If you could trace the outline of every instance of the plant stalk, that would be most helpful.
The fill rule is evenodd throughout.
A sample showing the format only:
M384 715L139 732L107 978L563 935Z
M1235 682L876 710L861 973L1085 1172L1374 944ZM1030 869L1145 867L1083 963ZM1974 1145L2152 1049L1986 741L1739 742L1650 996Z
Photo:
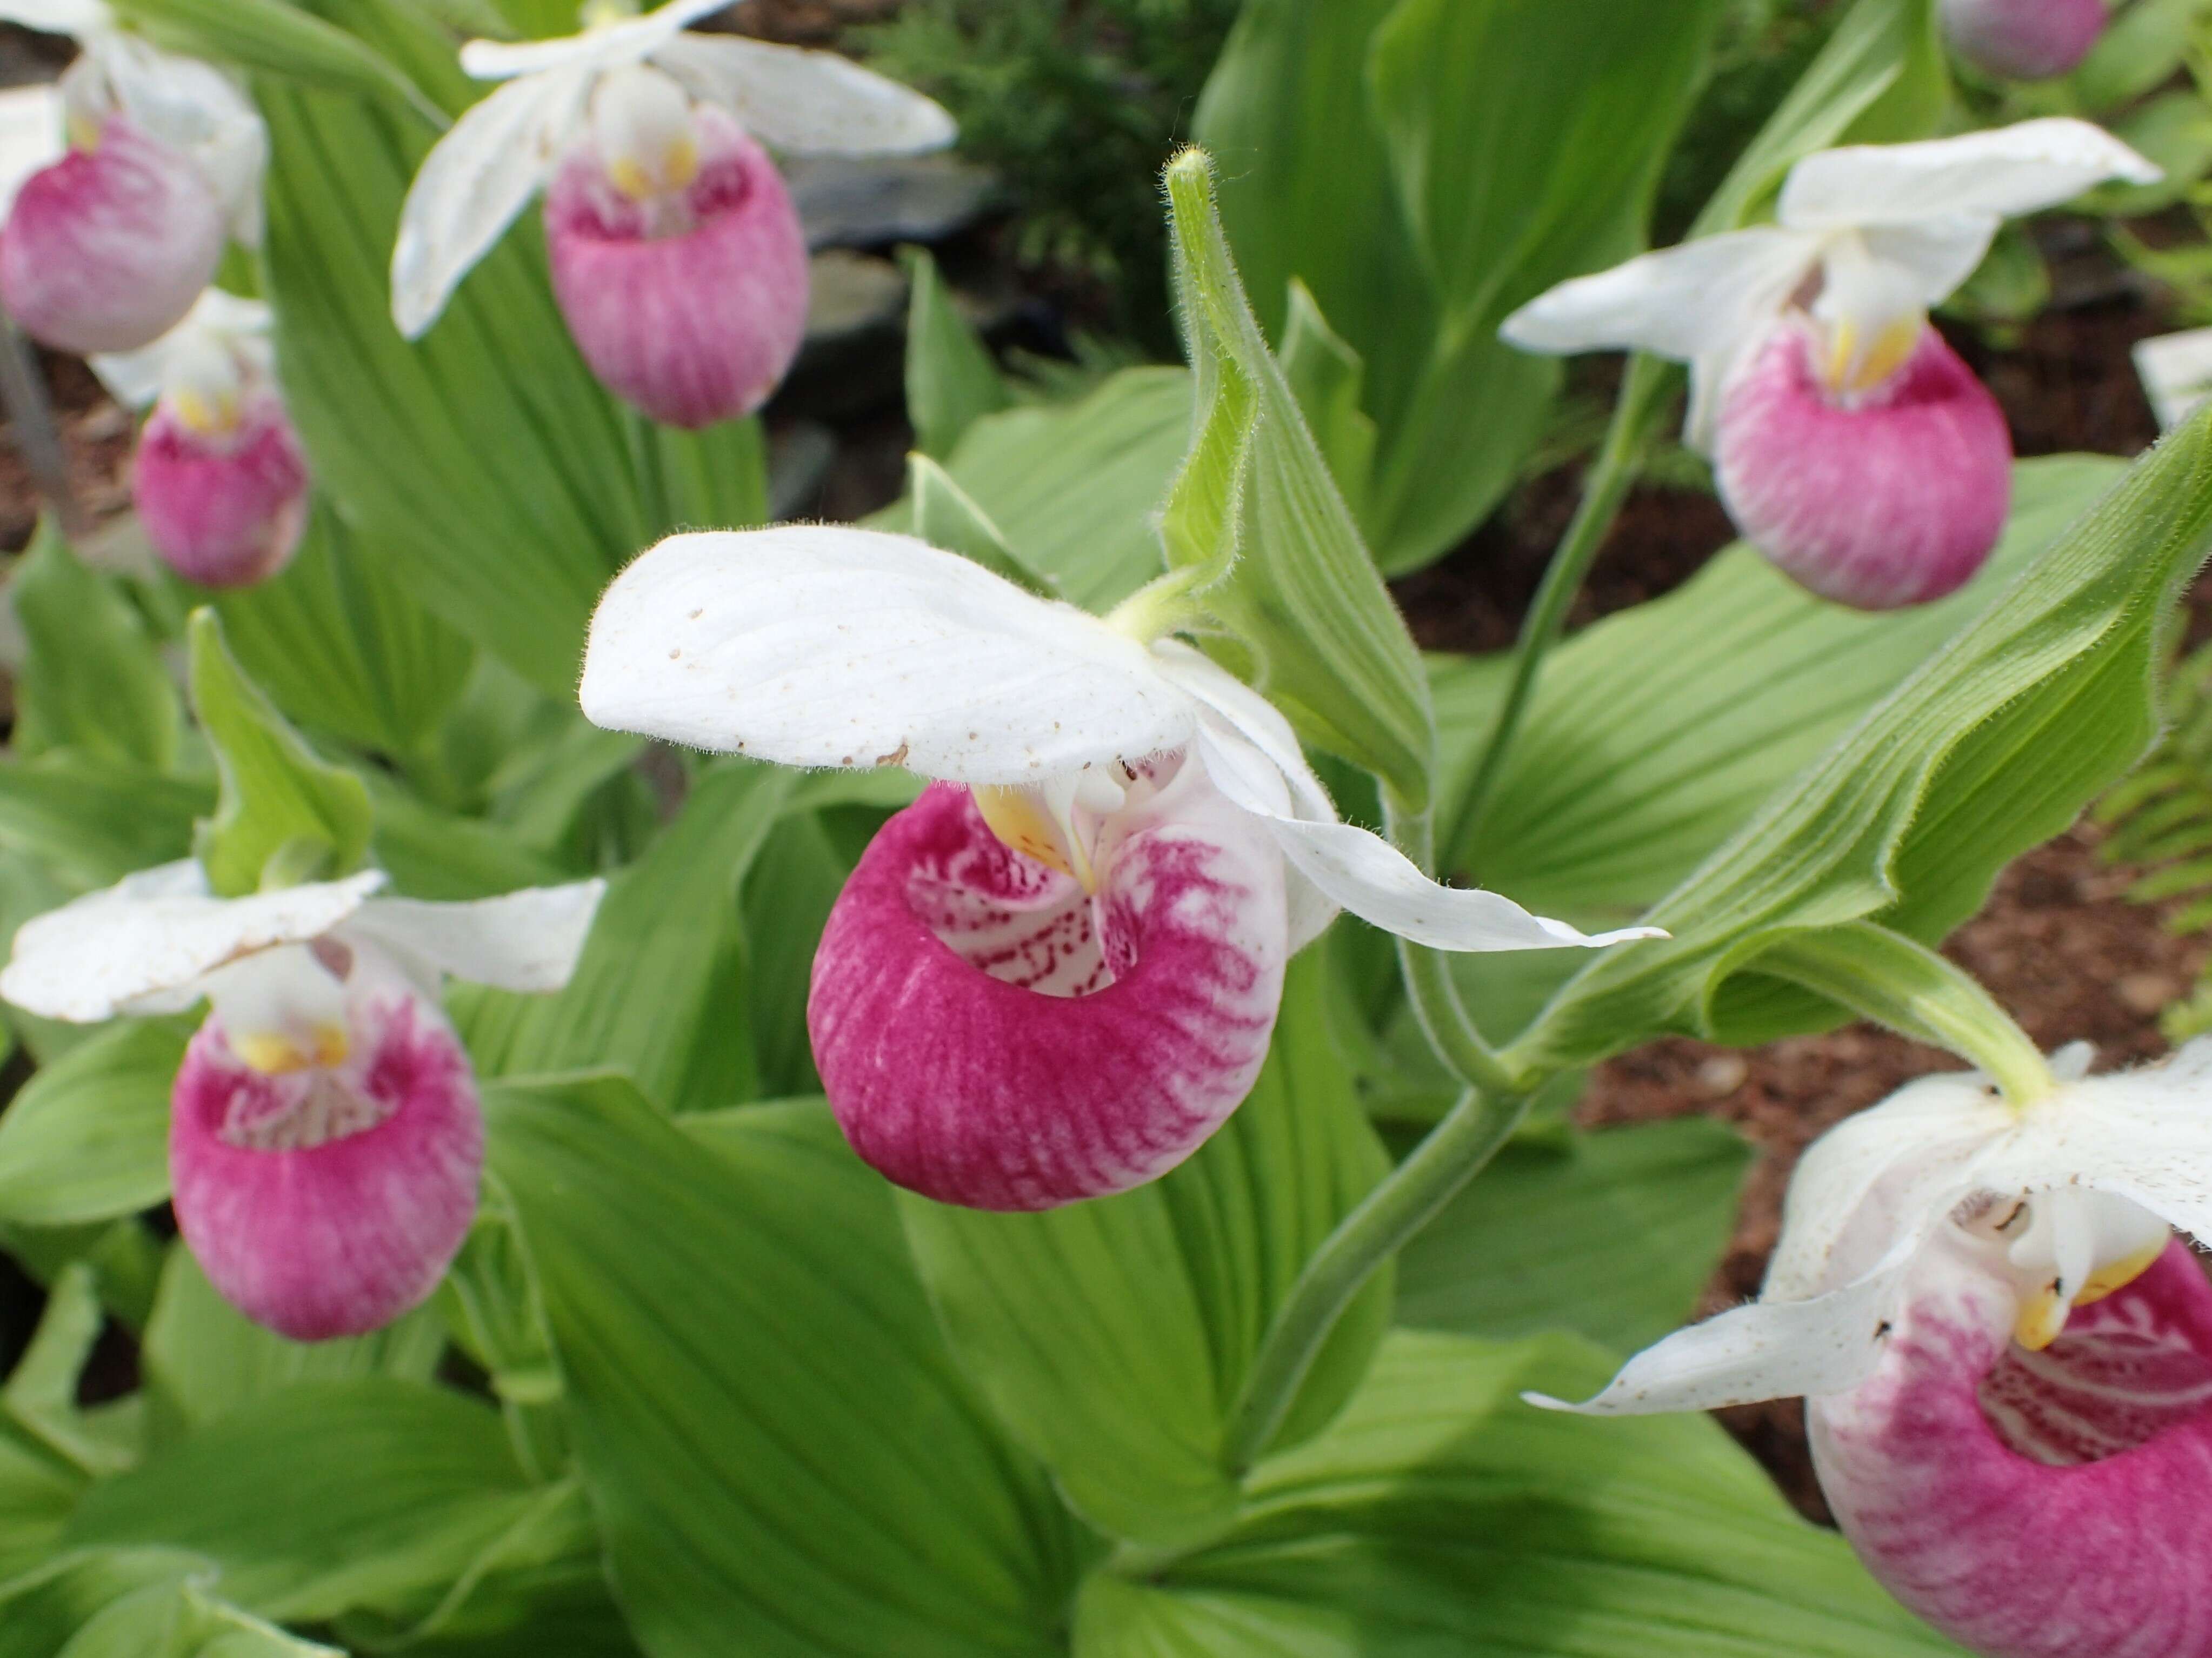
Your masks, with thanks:
M1651 419L1670 377L1668 367L1656 360L1641 355L1631 358L1604 442L1587 477L1577 511L1548 565L1516 640L1509 687L1494 719L1462 809L1462 821L1471 828L1479 824L1504 763L1511 752L1544 659L1560 635L1568 612L1640 471Z

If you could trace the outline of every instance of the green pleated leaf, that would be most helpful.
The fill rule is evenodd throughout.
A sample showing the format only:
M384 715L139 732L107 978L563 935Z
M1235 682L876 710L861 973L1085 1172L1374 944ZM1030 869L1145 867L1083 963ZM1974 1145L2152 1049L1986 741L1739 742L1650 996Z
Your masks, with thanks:
M208 595L222 620L227 641L242 666L293 720L372 750L404 756L420 748L453 702L469 671L473 653L467 642L411 598L391 562L375 544L353 533L327 505L318 501L307 535L293 561L278 576L254 586Z
M103 1410L84 1411L78 1403L81 1378L105 1321L95 1270L84 1260L72 1260L55 1274L33 1337L0 1392L0 1420L20 1443L48 1455L61 1467L94 1480L119 1473L137 1460L140 1448L136 1413L127 1403Z
M907 325L905 386L908 414L922 453L940 460L949 456L975 420L1006 408L1012 398L991 356L953 304L933 257L925 249L912 247L902 251L902 261L912 285Z
M1510 1145L1407 1246L1399 1259L1398 1321L1405 1325L1497 1339L1558 1329L1574 1332L1626 1357L1690 1321L1733 1227L1751 1150L1735 1132L1706 1118L1692 1117L1575 1136L1563 1146Z
M170 1093L190 1030L187 1022L131 1020L104 1029L32 1077L0 1114L0 1219L35 1227L76 1224L132 1213L166 1200L168 1194L167 1141Z
M177 1587L207 1564L185 1552L161 1549L81 1551L52 1558L0 1585L0 1658L56 1658L76 1632L107 1608L149 1588Z
M929 455L917 451L908 456L907 503L912 513L912 533L932 545L958 553L1007 580L1048 597L1057 596L1052 584L1037 577L1012 550L1001 532L980 506Z
M1279 353L1284 375L1331 471L1356 517L1363 514L1373 473L1376 434L1375 424L1361 406L1366 366L1358 351L1332 329L1308 288L1295 276Z
M947 475L982 512L1028 572L1080 607L1101 613L1163 572L1162 550L1154 519L1188 441L1192 410L1189 375L1181 369L1149 367L1119 371L1084 398L1068 404L1022 406L975 420L945 465ZM876 527L918 534L910 499L870 519Z
M59 876L86 887L108 884L131 872L187 856L191 850L194 821L214 807L215 791L205 780L170 778L134 763L102 760L78 750L52 751L30 761L0 761L0 844L33 859Z
M1440 731L1439 817L1447 867L1543 912L1610 926L1644 912L1691 872L1777 788L1815 759L1948 639L1990 607L2125 470L2106 458L2071 456L2021 464L2010 526L1986 569L1962 592L1939 603L1881 615L1856 612L1810 595L1747 546L1724 553L1677 592L1607 619L1565 642L1548 657L1515 749L1494 784L1488 808L1476 822L1462 805L1503 688L1502 659L1431 662Z
M1583 1063L1668 1029L1749 1042L1838 1019L1842 1010L1808 992L1753 975L1730 984L1739 966L1784 932L1866 919L1931 944L1978 908L2005 862L2061 830L2142 754L2158 730L2158 682L2179 594L2212 546L2212 422L2185 425L2141 461L2084 517L1657 906L1650 918L1674 937L1618 950L1584 968L1553 999L1521 1051L1543 1066Z
M144 1588L110 1605L94 1616L62 1649L57 1658L346 1658L339 1649L306 1640L206 1594L195 1583L188 1582Z
M175 51L289 77L340 92L398 100L410 106L426 123L439 121L441 113L398 67L356 38L283 0L116 0L115 11Z
M339 1382L303 1382L213 1421L130 1472L88 1491L65 1540L76 1546L167 1546L191 1551L215 1564L210 1587L239 1606L268 1618L310 1622L361 1607L398 1615L432 1605L478 1555L538 1499L518 1469L496 1412L448 1389L375 1376Z
M402 340L390 319L387 270L403 195L436 131L411 112L270 81L258 88L272 143L265 267L288 402L315 461L319 479L365 539L393 561L421 602L550 695L572 695L588 614L611 573L670 527L759 522L765 496L757 422L738 422L693 435L661 430L612 402L579 358L550 295L537 215L528 214L465 279L441 319L418 344ZM386 0L324 0L321 9L398 67L444 108L457 112L486 89L459 71L452 39L419 10Z
M1517 1397L1525 1388L1576 1397L1603 1383L1613 1361L1564 1336L1507 1345L1401 1332L1389 1339L1367 1385L1328 1435L1259 1470L1248 1513L1218 1544L1136 1577L1094 1573L1078 1605L1075 1658L1244 1658L1259 1652L1321 1658L1433 1653L1494 1658L1931 1658L1959 1652L1896 1606L1856 1563L1843 1538L1797 1518L1752 1461L1703 1415L1600 1420L1537 1412Z
M258 891L267 879L281 882L344 875L360 865L368 848L373 817L367 788L359 777L315 756L258 686L246 677L227 648L221 623L212 610L195 611L189 628L192 706L214 753L221 786L216 811L198 827L193 847L216 894L234 896Z
M111 578L90 568L71 552L51 523L43 521L9 585L9 598L22 625L27 650L15 676L16 722L13 736L15 753L27 757L56 747L74 749L97 758L165 773L176 761L181 724L181 701L148 628Z
M665 1110L710 1109L756 1097L757 1073L742 1005L746 972L738 892L754 856L786 806L796 774L738 760L703 771L678 819L643 857L612 881L568 987L551 996L526 996L472 987L458 987L453 998L458 1023L480 1070L489 1076L592 1067L618 1067Z
M1221 1130L1177 1170L1132 1192L1037 1214L997 1214L954 1208L902 1193L900 1205L923 1278L954 1346L1007 1424L1050 1467L1070 1502L1102 1530L1151 1545L1176 1545L1218 1527L1239 1502L1240 1485L1224 1445L1231 1416L1256 1348L1305 1259L1382 1175L1388 1160L1355 1100L1350 1072L1328 1033L1325 973L1316 953L1292 963L1273 1048L1255 1090ZM1360 1294L1316 1362L1278 1441L1292 1443L1323 1426L1363 1376L1389 1315L1391 1282L1386 1270Z
M83 1477L55 1457L11 1435L0 1433L0 1656L17 1652L8 1624L16 1614L4 1586L49 1559L84 1485Z
M434 1315L417 1311L369 1335L307 1344L291 1341L249 1321L215 1291L188 1250L179 1246L170 1249L141 1344L140 1363L149 1408L149 1432L155 1445L166 1445L234 1411L256 1412L268 1397L298 1382L343 1381L374 1375L427 1383L442 1355L445 1336Z
M493 1169L518 1212L556 1339L583 1479L605 1538L617 1590L641 1645L654 1658L849 1655L849 1658L958 1658L1059 1651L1076 1546L1068 1521L1037 1468L1005 1441L945 1348L908 1266L886 1187L850 1156L824 1107L757 1108L674 1126L623 1084L610 1079L499 1084L487 1090Z
M1161 512L1169 565L1197 577L1206 604L1261 657L1267 693L1309 741L1374 773L1414 810L1427 804L1434 735L1426 687L1409 634L1377 574L1344 499L1248 304L1215 208L1212 162L1194 149L1180 155L1166 170L1176 276L1200 411L1188 455Z
M1402 570L1443 551L1497 501L1542 431L1541 410L1557 381L1554 369L1530 366L1495 337L1510 311L1559 281L1614 264L1643 247L1650 203L1668 155L1698 88L1720 5L1710 0L1624 8L1615 0L1402 0L1376 31L1366 57L1372 109L1382 131L1415 252L1438 302L1435 336L1398 416L1384 426L1370 516L1388 570Z

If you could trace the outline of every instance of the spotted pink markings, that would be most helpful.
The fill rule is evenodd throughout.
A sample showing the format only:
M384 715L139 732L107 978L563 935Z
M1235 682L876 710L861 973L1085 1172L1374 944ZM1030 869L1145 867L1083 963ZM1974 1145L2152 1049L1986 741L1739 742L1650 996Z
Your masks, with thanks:
M1036 1210L1124 1189L1164 1173L1194 1151L1249 1093L1267 1053L1288 946L1282 860L1258 823L1226 806L1194 769L1163 804L1206 796L1194 810L1165 810L1114 847L1097 893L998 842L965 790L939 784L890 821L871 845L833 910L814 963L808 1018L816 1059L833 1108L856 1152L892 1181L943 1201L993 1210Z
M1814 369L1810 331L1794 323L1779 327L1735 377L1723 398L1716 457L1721 494L1738 528L1776 564L1813 592L1858 609L1881 610L1929 602L1956 590L1980 570L2001 535L2009 510L2012 454L2008 429L1996 401L1932 327L1925 328L1910 360L1879 389L1846 398L1828 392Z
M2073 1311L2064 1333L2043 1353L2026 1353L2011 1342L2012 1297L1985 1272L1952 1275L1903 1313L1875 1376L1853 1391L1808 1402L1816 1467L1838 1519L1873 1573L1904 1603L1962 1643L1992 1658L2212 1658L2212 1285L2188 1246L2176 1241L2144 1275L2114 1295Z
M458 1038L433 1008L400 993L354 1019L355 1052L342 1066L270 1076L250 1070L234 1054L212 1017L194 1036L174 1086L170 1150L174 1212L184 1238L216 1290L256 1322L303 1342L363 1333L392 1321L433 1291L466 1236L476 1210L484 1135L472 1071Z
M809 297L809 264L804 234L784 182L766 154L723 112L703 107L695 113L702 159L699 174L678 199L647 206L612 185L589 139L569 152L546 196L544 219L555 294L579 349L603 384L659 422L694 428L750 414L764 403L787 371L804 337Z

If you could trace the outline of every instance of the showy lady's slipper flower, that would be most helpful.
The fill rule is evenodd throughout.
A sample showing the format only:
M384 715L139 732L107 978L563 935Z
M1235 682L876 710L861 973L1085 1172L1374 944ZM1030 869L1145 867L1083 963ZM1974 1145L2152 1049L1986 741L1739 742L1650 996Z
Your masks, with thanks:
M173 1206L180 1232L216 1290L254 1321L300 1341L361 1333L389 1322L429 1295L465 1237L476 1208L484 1140L472 1067L437 999L443 974L520 991L554 991L568 979L600 896L600 882L530 890L466 904L380 898L380 872L226 900L210 895L200 865L189 861L143 872L25 924L0 980L0 997L40 1015L77 1023L184 1011L204 997L211 1011L191 1044L173 1088L170 1149Z
M843 527L792 527L665 539L618 576L593 617L580 695L586 715L601 726L796 767L901 767L940 783L890 822L866 851L833 910L814 962L808 1024L826 1093L856 1151L893 1181L945 1201L990 1209L1035 1210L1127 1188L1164 1173L1195 1150L1246 1096L1266 1055L1288 957L1319 933L1339 907L1437 949L1492 950L1607 944L1647 930L1589 937L1491 893L1442 888L1376 835L1340 822L1285 719L1263 698L1186 645L1135 638L1081 610L1034 597L966 560L908 537Z
M83 354L137 350L178 324L213 277L228 238L257 243L261 228L260 183L267 151L265 131L249 100L228 76L206 63L164 52L118 29L100 0L0 0L0 19L76 37L83 51L62 76L61 95L68 149L21 185L0 235L0 301L31 335L52 347Z
M474 40L462 49L462 67L477 78L509 82L465 113L425 160L404 206L391 271L394 321L410 340L428 331L459 281L542 187L554 291L581 355L607 387L661 422L694 428L749 414L764 402L793 361L804 336L809 291L806 240L782 179L756 139L787 152L910 153L949 144L956 128L936 103L836 55L684 30L728 0L678 0L641 17L594 0L580 35L514 45Z
M308 500L308 467L274 379L267 306L210 288L179 326L141 352L94 356L91 364L118 400L134 408L152 404L153 414L140 433L131 474L135 504L150 545L182 577L211 587L240 586L265 580L289 562L306 525Z
M1690 363L1692 392L1685 441L1714 459L1721 494L1738 528L1783 569L1817 593L1862 609L1881 610L1927 602L1961 586L1984 563L2006 522L2010 492L2010 435L1996 402L1929 323L1927 313L1977 269L2004 219L2060 203L2109 178L2148 183L2160 171L2128 147L2085 122L2054 118L1940 141L1831 149L1798 161L1781 191L1778 223L1697 240L1552 288L1506 319L1503 337L1527 350L1557 352L1632 347Z
M1974 1072L1927 1077L1832 1131L1810 1149L1790 1187L1784 1230L1759 1300L1679 1333L1638 1356L1583 1410L1601 1415L1704 1408L1805 1394L1817 1473L1840 1524L1871 1570L1904 1603L1966 1645L1997 1658L2187 1658L2212 1652L2212 1522L2203 1497L2212 1475L2212 1294L2201 1260L2168 1230L2212 1238L2212 1042L2197 1042L2160 1067L2085 1079L2086 1044L2056 1056L2062 1082L2048 1097L2015 1109Z
M2064 75L2078 65L2095 45L2110 19L2106 0L1942 0L1940 18L1949 43L1963 59L1990 73L2014 79L2036 80Z

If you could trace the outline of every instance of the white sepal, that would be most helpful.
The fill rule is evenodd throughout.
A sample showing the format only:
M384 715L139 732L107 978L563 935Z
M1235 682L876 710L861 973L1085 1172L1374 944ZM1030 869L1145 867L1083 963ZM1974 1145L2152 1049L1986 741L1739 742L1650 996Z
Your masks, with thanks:
M114 19L103 0L0 0L0 21L15 24L38 32L79 37L112 27Z
M528 889L480 901L451 903L383 898L369 900L339 931L345 940L365 939L398 961L425 991L435 995L441 975L521 993L549 993L563 987L573 973L606 885L595 879L555 887Z
M257 950L318 938L356 912L386 881L382 872L366 871L337 882L309 884L234 899L210 896L199 865L187 861L138 872L118 884L34 918L16 932L10 961L0 975L0 998L41 1016L79 1023L98 1022L123 1013L178 1011L197 999L201 975Z
M594 71L642 61L693 22L726 8L731 0L675 0L644 15L589 28L572 35L516 43L476 39L465 43L459 55L464 72L479 80L504 80L570 69Z
M901 766L921 775L971 784L1024 785L1091 763L1182 748L1194 733L1195 709L1139 643L1075 608L1037 598L964 559L909 537L847 527L789 525L759 531L678 534L650 549L617 576L592 616L579 696L586 715L600 726L799 767Z
M789 153L854 155L909 154L943 149L957 138L957 124L935 100L833 52L812 51L728 35L680 34L653 52L653 62L681 82L695 96L729 110L751 134L772 148Z
M550 174L569 136L579 128L592 76L589 68L567 68L501 88L466 111L425 157L404 203L390 272L393 320L404 337L417 338L435 321L460 279L488 252Z
M1531 352L1571 353L1600 349L1637 349L1684 361L1731 348L1749 332L1759 331L1811 271L1820 252L1818 240L1768 226L1708 237L1631 259L1612 269L1564 282L1532 300L1506 319L1499 332L1508 343Z
M2049 118L1953 137L1903 144L1847 146L1816 153L1796 163L1785 181L1777 213L1781 224L1790 228L1819 231L1922 221L1966 215L2001 220L2058 205L2109 179L2148 185L2164 176L2155 165L2096 125L2069 118Z
M62 95L52 84L38 84L0 91L0 219L3 221L21 186L30 177L62 159L68 149L64 134L64 113Z
M269 153L265 127L246 94L228 73L202 60L161 51L133 35L105 30L88 39L85 55L65 74L64 82L83 75L97 78L119 110L142 131L191 158L220 201L234 239L249 246L258 244L262 225L262 183Z

